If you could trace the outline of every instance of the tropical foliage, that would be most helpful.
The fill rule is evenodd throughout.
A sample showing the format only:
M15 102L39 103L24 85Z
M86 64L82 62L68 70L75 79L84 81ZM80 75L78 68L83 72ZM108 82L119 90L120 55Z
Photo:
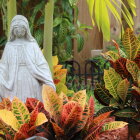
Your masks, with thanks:
M136 8L135 0L126 0L125 4L123 0L117 0L119 1L113 0L87 0L88 8L89 6L89 11L92 21L92 23L93 25L97 25L100 31L101 30L103 33L103 35L106 40L110 40L110 24L109 13L110 11L115 18L118 23L122 24L121 16L121 12L122 14L123 16L130 28L134 28L132 26L134 25L133 18L130 11L130 9L135 17L136 15L135 7ZM126 7L126 2L127 3L128 7ZM119 9L120 10L120 13L119 14ZM117 10L118 8L118 12Z
M63 65L58 65L58 57L57 56L53 56L53 72L54 72L53 76L54 82L56 86L56 90L59 95L61 92L67 93L68 91L66 84L66 81L67 69L62 69Z
M26 105L19 100L19 99L15 97L12 102L9 99L5 98L4 98L0 104L0 126L1 132L0 132L2 136L6 138L4 139L13 140L22 140L29 137L33 136L35 134L34 132L34 128L48 121L47 117L46 119L47 113L43 107L43 104L37 100L35 99L27 99L26 104ZM45 114L46 112L46 116Z
M1 127L0 137L10 140L23 140L27 138L31 137L35 135L40 136L53 140L57 140L62 139L62 140L69 139L67 140L76 139L82 138L81 139L89 140L93 139L103 132L112 130L124 127L127 123L120 121L113 121L107 120L111 112L107 112L96 117L94 114L94 101L92 96L87 104L86 99L86 92L85 90L75 93L71 100L67 97L63 92L59 95L49 86L43 86L43 97L44 105L36 99L32 98L27 99L25 104L15 97L12 102L8 98L3 98L2 102L0 102L0 129ZM45 105L45 110L44 108Z
M104 70L104 81L105 85L96 84L95 94L96 98L103 104L108 106L110 106L106 108L106 107L100 110L99 113L108 111L109 110L113 110L116 117L122 118L126 118L127 121L130 121L135 123L134 127L140 123L140 103L139 105L140 97L140 86L139 82L140 66L140 62L139 58L140 54L139 48L140 50L140 42L138 38L136 37L131 29L127 29L123 37L122 44L123 42L124 51L120 48L118 44L114 41L114 45L116 46L117 52L111 51L106 52L106 53L102 55L110 62L111 66L108 70Z

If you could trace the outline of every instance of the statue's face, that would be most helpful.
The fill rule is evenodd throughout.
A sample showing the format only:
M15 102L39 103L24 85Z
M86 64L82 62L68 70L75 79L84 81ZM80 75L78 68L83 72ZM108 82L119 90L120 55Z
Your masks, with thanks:
M13 32L17 39L18 38L23 38L25 36L26 32L26 30L24 26L19 24L18 24L14 26Z

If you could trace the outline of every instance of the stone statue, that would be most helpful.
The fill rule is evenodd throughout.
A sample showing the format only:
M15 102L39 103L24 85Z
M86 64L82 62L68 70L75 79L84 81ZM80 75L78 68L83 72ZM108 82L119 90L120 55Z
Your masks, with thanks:
M0 96L3 97L8 97L12 100L14 96L16 96L23 101L25 101L27 97L34 98L38 98L36 99L42 100L42 94L41 96L42 86L44 84L49 85L55 89L55 85L54 85L49 67L36 41L32 36L30 32L28 21L24 16L18 15L13 18L13 19L11 23L10 34L10 36L8 41L5 47L2 58L0 61Z

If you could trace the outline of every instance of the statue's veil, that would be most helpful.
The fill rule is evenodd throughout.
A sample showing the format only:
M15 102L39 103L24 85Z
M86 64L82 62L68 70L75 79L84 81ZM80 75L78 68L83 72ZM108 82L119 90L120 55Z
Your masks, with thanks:
M30 41L35 41L35 40L31 34L28 21L27 18L21 15L16 15L12 20L10 28L10 33L8 41L12 41L15 40L15 35L13 33L14 26L21 23L26 29L26 39Z

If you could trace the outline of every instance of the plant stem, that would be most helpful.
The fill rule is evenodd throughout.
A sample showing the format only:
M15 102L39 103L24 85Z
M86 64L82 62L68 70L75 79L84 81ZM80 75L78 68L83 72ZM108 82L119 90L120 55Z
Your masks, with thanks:
M16 0L7 0L7 25L8 27L7 36L9 36L10 29L10 25L13 17L17 14L17 9Z
M53 33L53 21L54 5L54 0L50 0L45 6L45 16L44 31L44 38L43 49L43 53L49 65L50 69L52 73L53 76L53 71L52 56L52 49Z

